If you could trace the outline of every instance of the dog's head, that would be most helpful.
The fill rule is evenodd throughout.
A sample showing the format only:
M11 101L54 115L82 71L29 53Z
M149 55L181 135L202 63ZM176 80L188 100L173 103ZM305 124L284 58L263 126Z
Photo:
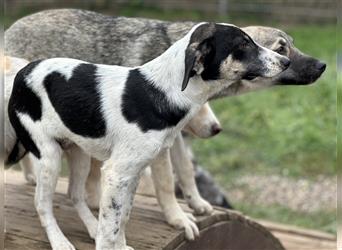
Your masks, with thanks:
M284 32L278 29L268 27L258 26L251 26L242 29L251 36L255 41L264 46L282 55L286 56L290 59L291 63L290 67L286 70L272 79L273 84L288 85L304 85L312 83L316 81L326 69L326 64L312 57L306 55L299 50L294 46L293 38Z
M202 23L193 27L188 34L188 43L185 52L185 72L182 87L182 91L186 88L190 78L196 76L201 77L204 81L219 80L224 83L222 87L226 86L242 79L251 80L257 77L274 77L286 69L290 64L290 60L286 57L274 52L255 43L251 37L239 28L233 25L208 23Z
M220 124L217 118L207 102L202 107L199 111L187 124L183 129L183 131L190 133L198 137L203 138L208 138L213 136L219 133L222 129Z
M244 93L277 85L306 85L315 82L325 70L326 64L314 58L304 54L294 46L294 43L292 38L284 32L278 29L260 26L248 26L250 27L241 28L259 44L281 55L288 57L292 63L290 65L286 70L275 76L266 78L264 77L259 77L247 80L245 79L230 85L212 97L211 99L227 96L236 95Z

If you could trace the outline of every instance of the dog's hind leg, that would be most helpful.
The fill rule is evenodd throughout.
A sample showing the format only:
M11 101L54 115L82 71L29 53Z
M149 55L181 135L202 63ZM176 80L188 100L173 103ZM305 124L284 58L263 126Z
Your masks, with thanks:
M101 195L101 184L100 180L101 176L101 167L104 163L93 158L91 160L91 167L89 175L86 182L86 199L87 203L90 208L99 208L99 204Z
M27 155L23 157L19 163L20 166L23 172L25 178L27 182L31 185L36 185L36 173L35 168L37 167L33 165L32 162L31 158L32 156L31 154L27 154Z
M78 214L85 225L91 238L96 239L97 225L98 225L97 220L91 211L86 203L85 198L85 185L90 169L90 156L84 153L82 149L77 146L74 146L66 151L66 155L68 162L70 170L70 174L69 185L68 193Z
M185 228L185 235L188 240L192 240L199 235L199 231L197 225L194 223L195 219L191 214L186 214L181 208L177 200L175 195L173 174L172 169L169 150L165 150L158 155L151 164L152 176L155 188L158 201L162 209L168 223L173 226L177 228Z
M61 164L61 147L53 140L46 139L43 145L39 147L41 152L41 158L39 159L32 157L33 163L38 167L37 176L37 182L35 196L35 205L42 225L45 229L49 240L53 250L73 250L75 249L71 243L66 238L59 227L53 214L53 197L59 175Z
M183 139L180 133L176 138L174 143L170 150L171 154L172 163L185 199L190 207L194 210L196 214L209 214L213 212L212 206L205 200L201 196L198 190L195 180L195 175L193 165L187 154Z

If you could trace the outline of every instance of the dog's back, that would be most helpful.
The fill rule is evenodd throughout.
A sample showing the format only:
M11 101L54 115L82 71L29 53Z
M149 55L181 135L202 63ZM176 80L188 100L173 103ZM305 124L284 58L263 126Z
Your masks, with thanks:
M68 57L83 60L94 63L122 65L120 66L138 66L160 55L173 43L185 34L194 23L172 23L163 21L140 18L112 17L89 11L72 9L60 9L43 11L23 18L14 23L5 33L6 53L15 56L25 58L32 61L38 58L42 59L54 57ZM25 43L21 42L24 35ZM24 25L28 23L31 25Z

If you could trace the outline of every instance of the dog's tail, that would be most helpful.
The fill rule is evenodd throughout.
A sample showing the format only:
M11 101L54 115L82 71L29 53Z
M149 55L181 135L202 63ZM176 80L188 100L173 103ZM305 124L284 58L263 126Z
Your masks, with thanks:
M26 155L27 151L24 147L22 143L17 139L10 152L5 160L5 167L6 169L17 163Z
M8 116L5 115L5 168L8 168L17 163L23 158L28 151L27 150L24 146L20 139L18 137L17 132L12 125L12 124ZM20 123L18 118L15 114L12 120L13 121L15 121L19 128L20 131L20 129L24 129Z
M5 56L5 65L4 69L5 77L5 96L4 100L5 108L4 122L5 128L5 167L8 168L21 160L27 152L22 143L19 139L9 119L8 112L8 104L14 82L14 78L19 71L26 66L29 62L25 59L8 56Z

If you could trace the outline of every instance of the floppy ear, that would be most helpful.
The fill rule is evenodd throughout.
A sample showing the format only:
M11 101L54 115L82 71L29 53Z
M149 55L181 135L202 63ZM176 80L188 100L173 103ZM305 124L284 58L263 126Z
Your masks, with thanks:
M200 26L192 33L189 44L185 52L185 65L184 76L182 84L182 91L184 91L188 84L190 77L196 74L200 74L204 69L203 64L206 59L206 57L210 54L215 50L214 45L212 41L215 31L215 23L208 23Z

